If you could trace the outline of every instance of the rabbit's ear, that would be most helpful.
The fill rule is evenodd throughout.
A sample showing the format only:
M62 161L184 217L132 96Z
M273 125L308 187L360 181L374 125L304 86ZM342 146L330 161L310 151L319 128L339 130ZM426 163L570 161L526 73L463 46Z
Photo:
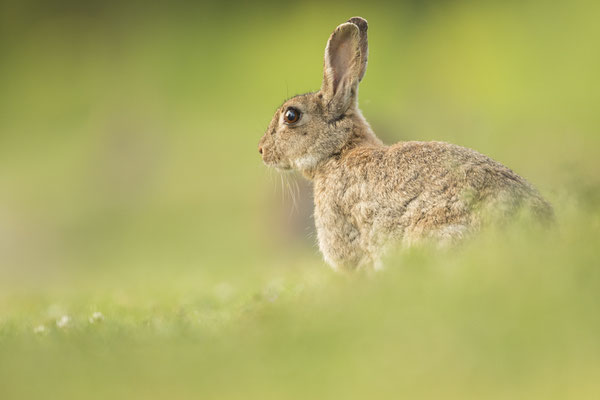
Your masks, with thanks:
M363 78L365 74L367 66L368 52L368 40L367 36L368 24L364 18L360 17L354 17L347 21L354 24L359 28L360 36L359 44L361 56L360 66L359 83Z
M324 77L321 91L328 101L328 109L338 115L345 112L356 98L358 83L360 79L361 71L360 29L355 23L347 22L338 26L330 37L325 50L324 65Z

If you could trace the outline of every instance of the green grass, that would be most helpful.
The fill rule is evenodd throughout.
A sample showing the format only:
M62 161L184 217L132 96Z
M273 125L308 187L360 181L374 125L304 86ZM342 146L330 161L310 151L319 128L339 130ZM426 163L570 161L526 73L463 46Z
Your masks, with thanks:
M167 7L133 1L110 3L9 1L0 6L0 399L212 398L219 399L399 398L596 399L600 397L599 243L600 239L600 78L598 3L593 1L527 2L346 2L343 6L321 2L196 4L173 1ZM263 166L255 148L274 111L285 97L319 88L325 40L336 25L355 14L369 19L370 64L360 90L360 107L375 130L388 144L401 140L442 140L474 148L500 161L531 181L556 207L557 227L542 233L526 225L488 232L459 248L441 251L424 247L390 255L383 272L375 274L335 274L318 255L310 214L310 186L301 186L294 203L277 175ZM88 321L98 311L104 319Z
M212 281L190 271L180 278L164 273L127 278L110 286L102 282L67 283L54 291L36 290L2 296L0 331L1 398L261 398L368 397L454 398L593 399L599 395L600 351L600 315L597 311L600 275L597 245L600 234L600 210L581 205L562 214L556 229L544 232L523 228L487 233L462 247L441 252L426 248L412 249L390 257L385 271L371 275L342 275L329 272L316 257L299 260L303 268L256 268L253 278L232 276L230 281ZM104 320L89 322L93 312L101 312ZM72 319L60 328L57 323L66 314Z

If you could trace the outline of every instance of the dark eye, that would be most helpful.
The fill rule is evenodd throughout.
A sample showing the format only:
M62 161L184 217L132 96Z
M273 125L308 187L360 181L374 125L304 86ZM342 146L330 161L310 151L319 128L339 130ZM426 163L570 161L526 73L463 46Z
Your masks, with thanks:
M292 107L290 107L285 111L284 116L284 121L288 124L292 124L296 123L299 119L301 114L300 111Z

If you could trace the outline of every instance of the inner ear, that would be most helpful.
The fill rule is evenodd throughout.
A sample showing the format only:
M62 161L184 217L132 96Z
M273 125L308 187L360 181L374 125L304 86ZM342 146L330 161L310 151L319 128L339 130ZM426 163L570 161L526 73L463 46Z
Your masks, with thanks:
M329 48L329 58L332 75L332 88L334 93L339 89L339 85L344 76L345 75L352 72L354 62L357 55L357 48L353 30L347 29L339 33L331 42Z
M324 63L324 76L322 88L322 92L328 100L328 109L337 114L345 111L356 99L356 87L359 81L361 54L359 42L359 29L355 24L347 22L338 26L330 37L326 47Z

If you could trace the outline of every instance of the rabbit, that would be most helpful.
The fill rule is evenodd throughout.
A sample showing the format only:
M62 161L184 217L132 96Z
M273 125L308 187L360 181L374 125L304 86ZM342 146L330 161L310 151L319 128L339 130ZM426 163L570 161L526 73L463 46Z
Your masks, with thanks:
M313 182L314 215L319 247L326 262L335 270L379 269L383 255L392 245L408 246L425 241L444 244L457 242L487 224L513 217L524 210L538 220L552 220L553 208L527 181L502 164L468 148L439 141L425 142L409 141L387 146L376 136L358 108L358 86L366 72L368 52L367 21L360 17L354 17L336 28L329 38L325 49L323 82L319 91L296 96L286 101L277 110L258 146L263 161L267 166L285 170L294 169Z

